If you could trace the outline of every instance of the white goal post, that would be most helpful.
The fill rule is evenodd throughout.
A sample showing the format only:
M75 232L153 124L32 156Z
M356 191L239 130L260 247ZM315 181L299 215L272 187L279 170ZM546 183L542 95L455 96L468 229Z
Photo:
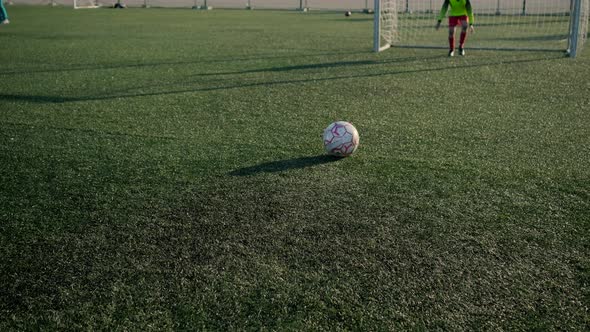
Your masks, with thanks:
M399 42L399 36L396 34L399 32L398 15L397 7L398 1L394 0L375 0L374 7L374 51L379 52L390 48L394 43Z
M567 52L571 57L576 57L578 53L581 49L587 37L588 25L590 7L590 1L586 0L572 0L571 4L571 8L569 36L569 40Z
M471 0L473 8L476 33L467 37L466 48L475 49L565 51L572 57L577 56L581 50L587 37L590 6L590 0ZM447 18L443 19L441 28L436 32L434 28L444 0L374 0L374 31L373 50L378 52L394 47L448 48Z

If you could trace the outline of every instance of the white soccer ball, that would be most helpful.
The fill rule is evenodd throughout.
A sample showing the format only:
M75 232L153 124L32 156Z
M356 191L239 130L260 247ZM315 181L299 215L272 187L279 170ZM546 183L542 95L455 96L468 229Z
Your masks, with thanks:
M341 157L349 156L355 152L359 144L359 137L358 132L354 126L350 123L345 121L336 121L331 124L324 130L323 137L324 147L326 152L331 155Z

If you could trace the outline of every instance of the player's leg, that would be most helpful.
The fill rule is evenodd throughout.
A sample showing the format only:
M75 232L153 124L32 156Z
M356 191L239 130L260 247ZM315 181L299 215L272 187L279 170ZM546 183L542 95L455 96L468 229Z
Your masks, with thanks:
M449 54L448 52L449 57L450 57L454 56L455 42L455 30L458 23L457 17L455 17L449 16L448 34L449 46Z
M464 47L467 35L468 23L468 19L469 18L465 17L461 20L461 32L460 36L459 53L462 56L466 55L465 54Z
M4 9L3 0L0 0L0 24L9 24L8 15L5 8Z

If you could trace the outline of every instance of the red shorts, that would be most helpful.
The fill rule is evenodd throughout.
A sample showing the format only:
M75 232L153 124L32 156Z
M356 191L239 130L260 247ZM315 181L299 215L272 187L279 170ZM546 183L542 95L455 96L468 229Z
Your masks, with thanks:
M464 15L465 16L449 16L448 20L449 22L449 28L451 28L459 25L463 25L462 21L463 23L464 21L467 26L469 22L469 20L468 16Z

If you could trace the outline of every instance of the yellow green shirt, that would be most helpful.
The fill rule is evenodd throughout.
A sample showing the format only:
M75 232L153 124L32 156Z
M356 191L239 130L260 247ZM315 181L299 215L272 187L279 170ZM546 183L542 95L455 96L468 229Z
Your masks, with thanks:
M468 16L470 24L474 24L474 18L471 4L469 0L445 0L442 6L439 16L439 20L442 20L446 15L448 10L449 12L449 16L453 17L460 16ZM449 10L450 5L450 12Z

